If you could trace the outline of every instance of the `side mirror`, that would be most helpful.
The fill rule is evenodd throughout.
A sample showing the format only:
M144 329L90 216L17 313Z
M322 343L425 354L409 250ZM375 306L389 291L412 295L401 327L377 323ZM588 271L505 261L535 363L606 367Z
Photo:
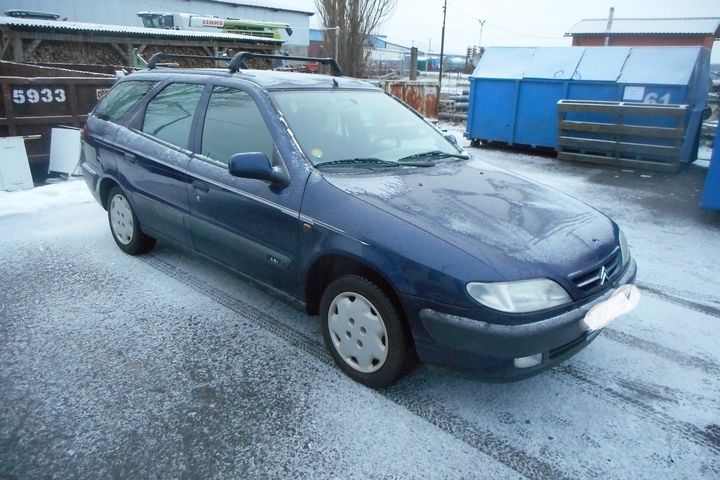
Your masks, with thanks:
M285 186L289 185L289 180L284 172L279 168L272 166L267 156L261 152L250 152L246 153L238 153L233 155L228 166L228 171L232 176L267 181L273 184Z

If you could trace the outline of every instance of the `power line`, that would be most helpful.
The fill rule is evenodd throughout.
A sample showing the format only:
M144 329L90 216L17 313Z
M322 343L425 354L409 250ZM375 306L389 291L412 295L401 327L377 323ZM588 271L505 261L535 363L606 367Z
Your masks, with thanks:
M527 34L523 34L511 31L511 30L488 23L487 25L491 28L502 31L511 35L521 37L540 39L552 40L556 40L562 37L557 36L542 36Z
M448 2L448 6L457 11L476 21L480 21L480 19L457 7L449 3Z
M491 23L485 23L489 27L501 31L514 36L520 37L540 39L551 40L556 40L561 37L554 36L552 37L518 33L508 29L495 25ZM449 3L448 4L449 7L461 13L471 19L481 23L481 19L453 5Z

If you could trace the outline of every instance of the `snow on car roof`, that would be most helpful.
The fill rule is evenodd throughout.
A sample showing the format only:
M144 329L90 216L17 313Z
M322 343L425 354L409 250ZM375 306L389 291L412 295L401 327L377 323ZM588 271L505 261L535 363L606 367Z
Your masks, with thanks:
M379 89L368 82L349 77L339 77L319 74L264 70L242 69L235 73L230 73L227 69L219 68L156 68L151 70L137 72L131 75L134 79L141 76L159 73L163 75L167 74L186 75L184 74L199 75L226 76L252 82L268 90L273 90L313 88L336 88ZM334 85L333 80L338 84Z

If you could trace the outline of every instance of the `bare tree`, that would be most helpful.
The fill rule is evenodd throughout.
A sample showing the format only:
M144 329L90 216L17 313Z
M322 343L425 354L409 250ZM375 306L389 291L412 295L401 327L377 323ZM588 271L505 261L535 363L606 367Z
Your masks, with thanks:
M316 6L323 20L323 24L327 28L340 27L340 34L337 58L345 74L350 76L359 77L363 75L366 60L364 48L367 37L375 32L375 30L395 9L397 0L315 0ZM335 40L329 32L326 36L324 51L335 53Z

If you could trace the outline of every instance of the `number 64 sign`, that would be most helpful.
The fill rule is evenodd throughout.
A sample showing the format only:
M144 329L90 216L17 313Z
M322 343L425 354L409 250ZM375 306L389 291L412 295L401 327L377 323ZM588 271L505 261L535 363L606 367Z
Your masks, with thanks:
M27 102L33 104L40 102L47 103L55 102L62 103L66 101L66 97L65 90L61 88L52 89L48 88L42 88L38 89L32 88L27 89L13 89L12 94L13 102L17 104L23 104Z

